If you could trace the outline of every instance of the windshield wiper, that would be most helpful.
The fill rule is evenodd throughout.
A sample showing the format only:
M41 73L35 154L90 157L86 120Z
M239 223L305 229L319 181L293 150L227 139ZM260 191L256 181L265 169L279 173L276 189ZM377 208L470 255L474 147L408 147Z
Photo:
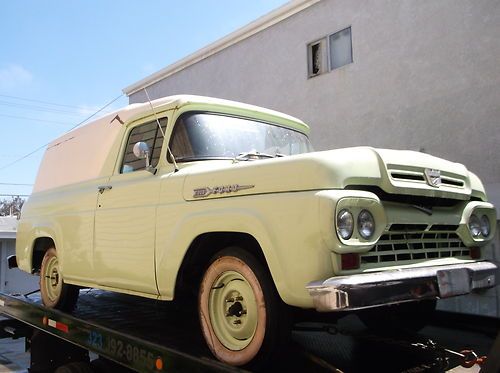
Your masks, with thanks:
M241 153L233 159L235 160L233 161L252 160L280 157L284 156L284 155L280 153L276 153L275 155L271 155L271 154L254 151L248 151L250 152L245 152Z

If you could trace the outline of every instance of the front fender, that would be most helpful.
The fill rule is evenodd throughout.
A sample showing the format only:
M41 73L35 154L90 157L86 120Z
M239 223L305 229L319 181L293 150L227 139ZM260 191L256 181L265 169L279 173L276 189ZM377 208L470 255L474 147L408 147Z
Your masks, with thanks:
M185 207L175 209L181 215L176 218L172 214L173 207L165 206L158 209L157 222L175 222L172 227L157 230L157 281L161 296L167 299L173 299L177 274L187 251L194 239L203 233L218 232L236 232L250 234L259 243L271 273L272 278L281 297L288 304L303 307L312 307L312 301L305 288L306 284L321 275L332 275L332 268L329 251L324 247L318 222L319 214L319 203L314 192L293 193L229 198L213 200L189 202Z

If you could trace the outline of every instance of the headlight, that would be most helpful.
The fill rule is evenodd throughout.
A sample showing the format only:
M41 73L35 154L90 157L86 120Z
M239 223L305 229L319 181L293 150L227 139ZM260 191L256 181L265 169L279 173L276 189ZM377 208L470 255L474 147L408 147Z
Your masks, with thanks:
M345 240L349 239L352 235L354 227L354 220L351 212L346 209L342 209L337 216L336 226L337 232L340 237Z
M371 238L374 233L375 229L375 222L373 217L371 213L367 210L362 210L359 215L357 220L358 226L358 231L361 236L365 239L367 239Z
M468 225L469 227L469 229L473 237L476 238L481 234L481 223L478 217L474 214L473 213L470 217Z
M485 237L489 236L490 232L490 223L488 217L485 215L483 215L480 220L480 227L482 235Z

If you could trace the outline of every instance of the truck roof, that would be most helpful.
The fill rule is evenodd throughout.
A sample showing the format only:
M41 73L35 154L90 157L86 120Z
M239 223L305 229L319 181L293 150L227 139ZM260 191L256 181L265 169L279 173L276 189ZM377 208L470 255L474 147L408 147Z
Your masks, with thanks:
M149 102L132 104L104 116L69 132L54 140L48 145L41 163L35 183L33 193L96 178L102 176L111 175L116 153L111 150L115 146L119 146L117 140L124 126L135 121L169 110L178 109L187 105L195 105L209 110L242 113L263 120L269 120L290 126L304 133L309 133L309 127L302 121L289 115L265 108L233 101L202 96L188 95L177 95L160 98Z

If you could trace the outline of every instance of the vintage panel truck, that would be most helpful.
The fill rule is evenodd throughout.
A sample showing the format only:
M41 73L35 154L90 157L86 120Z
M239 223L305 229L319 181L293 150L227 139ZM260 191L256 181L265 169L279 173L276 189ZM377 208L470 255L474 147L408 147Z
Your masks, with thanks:
M498 265L482 259L482 248L493 238L497 213L487 199L481 180L464 166L418 152L361 147L314 152L308 140L309 127L298 119L267 109L214 98L180 95L134 104L63 135L47 147L32 194L24 206L18 229L16 256L19 269L40 275L41 293L45 306L67 310L74 308L80 287L97 288L163 300L185 297L187 306L197 303L202 332L213 354L221 361L236 366L258 366L277 353L290 332L290 311L300 308L324 312L357 311L368 325L399 321L403 325L418 327L421 319L433 309L437 298L456 296L495 286L498 281Z

